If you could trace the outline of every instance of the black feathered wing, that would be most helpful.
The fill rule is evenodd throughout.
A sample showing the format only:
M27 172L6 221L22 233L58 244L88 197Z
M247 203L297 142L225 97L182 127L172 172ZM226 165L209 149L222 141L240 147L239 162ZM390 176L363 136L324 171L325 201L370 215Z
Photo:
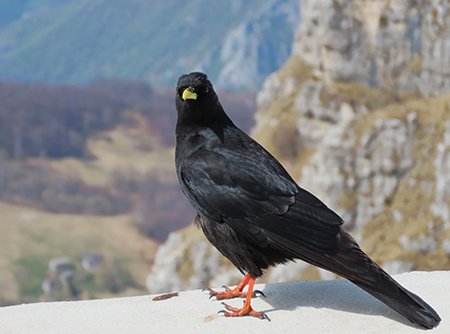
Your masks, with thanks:
M266 247L280 238L294 241L308 248L330 252L336 251L342 219L327 207L317 198L297 185L277 160L255 142L246 142L250 147L235 145L230 150L225 146L214 147L213 149L200 148L182 161L177 168L182 189L200 215L206 218L230 225L234 230L249 241L262 247ZM278 238L270 238L275 234Z

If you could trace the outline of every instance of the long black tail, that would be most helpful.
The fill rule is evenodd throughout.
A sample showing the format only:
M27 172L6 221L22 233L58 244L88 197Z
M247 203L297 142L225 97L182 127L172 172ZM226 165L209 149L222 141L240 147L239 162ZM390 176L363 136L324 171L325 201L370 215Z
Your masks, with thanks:
M439 316L435 310L418 296L404 288L362 251L354 239L346 232L342 230L340 234L341 239L340 241L339 252L335 255L330 256L330 261L325 261L321 266L337 274L346 278L388 306L414 323L426 329L430 329L436 327L441 320Z
M381 292L373 289L363 283L350 280L358 286L373 296L378 299L397 312L412 322L426 329L431 329L437 326L441 320L439 316L433 308L419 297L413 293L405 289L394 280L392 279L391 285L392 283L397 289L398 293L395 297L391 295L387 296L385 291ZM392 290L391 286L388 290Z
M297 242L282 238L279 235L265 231L265 233L270 233L270 238L276 241L277 247L293 258L298 258L317 266L335 273L349 280L412 322L426 329L430 329L436 327L441 320L439 316L434 309L419 297L404 288L362 251L356 241L346 231L341 230L339 234L339 244L337 252L331 255L318 252L302 245Z

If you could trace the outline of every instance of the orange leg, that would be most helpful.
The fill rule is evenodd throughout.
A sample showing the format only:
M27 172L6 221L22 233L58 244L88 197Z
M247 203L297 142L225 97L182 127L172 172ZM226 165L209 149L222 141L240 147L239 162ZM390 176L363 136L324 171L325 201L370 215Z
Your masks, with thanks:
M262 319L266 319L270 321L269 317L265 313L261 312L257 312L252 309L251 305L251 299L253 295L253 291L255 282L255 278L251 278L248 274L241 283L245 282L244 287L249 281L249 287L244 304L243 308L239 309L240 308L235 308L225 304L226 309L231 312L223 311L219 312L223 312L226 317L236 317L248 315L256 317ZM229 290L232 291L234 290Z

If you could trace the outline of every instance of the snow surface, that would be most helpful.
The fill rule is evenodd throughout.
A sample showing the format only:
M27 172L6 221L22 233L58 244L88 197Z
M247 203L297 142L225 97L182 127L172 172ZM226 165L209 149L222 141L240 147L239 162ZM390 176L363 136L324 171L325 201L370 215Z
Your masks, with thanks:
M224 308L220 301L208 298L208 293L200 290L179 292L179 295L165 300L152 301L156 295L83 301L25 304L0 308L0 333L124 333L248 333L358 333L418 333L422 331L400 316L386 306L345 279L329 281L309 281L269 284L260 284L255 287L263 291L267 298L259 297L254 299L251 304L256 311L265 311L272 321L256 319L252 317L228 318L216 313ZM450 271L438 271L434 272L413 272L394 276L400 283L432 305L442 318L441 324L429 333L450 333ZM238 307L242 306L242 299L227 300L230 305Z

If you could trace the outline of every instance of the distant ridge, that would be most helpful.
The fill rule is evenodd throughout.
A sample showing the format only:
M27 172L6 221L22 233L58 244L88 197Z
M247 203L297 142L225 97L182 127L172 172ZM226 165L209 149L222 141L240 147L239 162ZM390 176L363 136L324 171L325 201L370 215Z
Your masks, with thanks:
M37 11L19 15L26 6L16 3L3 19L0 14L0 79L33 82L48 82L55 83L66 82L80 84L99 78L115 77L147 81L153 86L173 86L180 73L203 69L214 80L228 64L227 70L221 75L222 88L233 88L233 78L241 69L233 65L233 47L240 48L242 42L251 47L243 56L257 65L252 73L245 72L246 76L254 76L258 79L240 83L239 88L257 90L265 77L282 65L289 55L299 14L299 0L259 0L216 2L212 3L206 0L188 1L174 0L158 1L136 0L60 0L53 3L63 3L58 6L43 7ZM251 31L237 27L254 27Z

